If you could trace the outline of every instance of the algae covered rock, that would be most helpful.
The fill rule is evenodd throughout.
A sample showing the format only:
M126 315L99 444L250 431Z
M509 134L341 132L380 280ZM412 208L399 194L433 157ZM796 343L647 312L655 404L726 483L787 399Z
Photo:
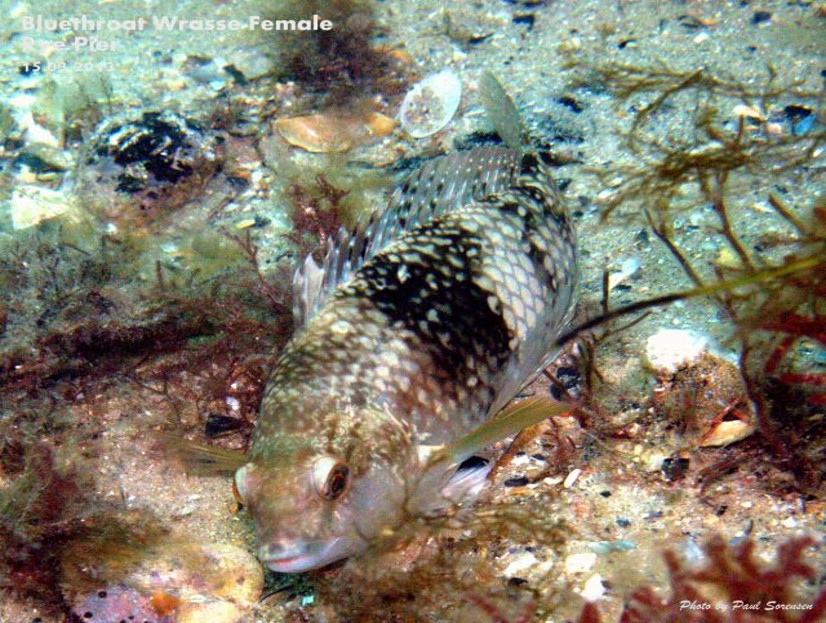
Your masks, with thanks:
M193 121L170 111L146 111L114 118L104 122L91 137L86 146L79 170L76 189L83 203L100 218L133 222L151 221L170 213L197 197L219 168L223 157L220 143L208 132Z

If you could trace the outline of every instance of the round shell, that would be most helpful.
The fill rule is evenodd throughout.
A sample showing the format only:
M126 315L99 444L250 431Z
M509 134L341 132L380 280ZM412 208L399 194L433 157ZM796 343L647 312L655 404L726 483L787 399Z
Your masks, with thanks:
M423 138L434 134L446 127L454 115L460 103L462 90L462 84L456 72L448 68L434 74L429 75L412 87L403 100L400 112L400 120L402 128L411 136L415 138Z

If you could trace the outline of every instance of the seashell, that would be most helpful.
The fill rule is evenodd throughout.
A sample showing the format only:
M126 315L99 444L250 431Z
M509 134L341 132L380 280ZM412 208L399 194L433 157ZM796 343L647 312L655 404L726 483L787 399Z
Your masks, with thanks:
M458 108L461 99L462 89L462 84L456 72L449 68L428 76L412 87L405 97L402 103L399 116L402 128L411 136L415 138L422 138L435 134L447 126Z
M746 438L755 432L756 426L754 422L739 420L721 421L700 438L699 447L723 447L731 444Z
M351 124L349 120L326 114L316 114L314 115L280 119L275 122L276 129L285 140L292 145L314 153L337 153L349 150L353 145L353 134Z

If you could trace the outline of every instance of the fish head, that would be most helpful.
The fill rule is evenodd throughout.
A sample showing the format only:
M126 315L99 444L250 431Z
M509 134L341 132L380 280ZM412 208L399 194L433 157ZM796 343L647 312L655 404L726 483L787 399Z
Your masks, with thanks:
M309 442L301 439L279 444L273 453L253 454L252 460L235 473L235 487L239 498L248 508L254 522L258 543L258 557L272 570L286 573L312 570L361 552L377 539L403 522L405 512L406 486L411 469L415 468L416 461L406 428L391 420L383 426L357 426L333 436L333 443L318 443L317 438Z

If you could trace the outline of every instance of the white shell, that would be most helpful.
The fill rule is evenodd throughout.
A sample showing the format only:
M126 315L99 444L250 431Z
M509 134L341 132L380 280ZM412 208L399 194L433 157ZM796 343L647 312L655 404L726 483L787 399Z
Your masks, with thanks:
M694 331L679 329L670 329L660 328L658 332L648 338L646 344L645 363L658 374L672 374L682 367L689 365L698 359L703 353L708 351L711 345L709 337Z
M412 87L405 97L402 103L399 116L402 128L411 136L415 138L422 138L432 135L441 130L449 123L458 108L461 99L462 85L458 75L454 70L449 68L429 75Z

